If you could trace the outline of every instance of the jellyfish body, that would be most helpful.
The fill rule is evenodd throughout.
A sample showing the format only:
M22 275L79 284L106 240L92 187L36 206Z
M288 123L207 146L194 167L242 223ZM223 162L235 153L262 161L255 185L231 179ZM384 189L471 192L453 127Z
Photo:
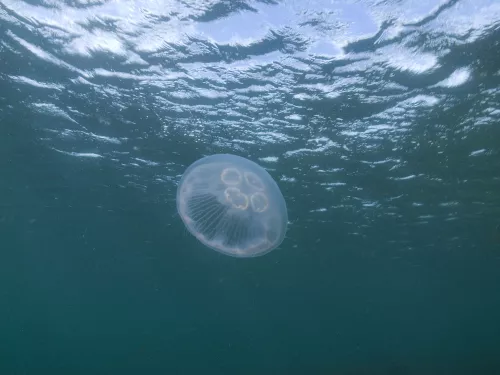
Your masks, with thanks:
M253 257L265 254L280 245L284 238L288 221L286 203L276 183L266 170L250 160L235 155L217 154L200 159L189 166L182 177L177 190L177 206L178 212L189 232L205 245L224 254L237 257Z

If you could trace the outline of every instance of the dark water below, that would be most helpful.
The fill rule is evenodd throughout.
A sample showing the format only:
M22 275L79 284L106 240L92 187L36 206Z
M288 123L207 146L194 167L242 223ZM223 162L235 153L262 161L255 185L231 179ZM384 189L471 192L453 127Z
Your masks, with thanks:
M357 374L500 374L500 2L495 0L289 1L267 0L117 1L0 0L0 374ZM282 247L258 259L234 259L206 248L188 234L175 210L176 185L186 167L201 156L227 152L250 158L265 167L277 181L288 204L290 226Z

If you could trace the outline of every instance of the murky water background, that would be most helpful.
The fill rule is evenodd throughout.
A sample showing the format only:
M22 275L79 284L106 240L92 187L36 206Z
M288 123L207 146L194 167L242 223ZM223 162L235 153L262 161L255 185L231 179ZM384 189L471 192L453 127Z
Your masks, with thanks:
M0 367L6 374L63 373L220 373L261 374L348 373L365 374L500 373L500 298L497 293L500 278L500 2L495 0L347 1L30 1L0 0L0 282L1 320ZM206 249L185 233L175 210L175 187L186 166L202 156L219 152L232 153L257 161L275 177L287 201L290 220L288 236L281 248L261 258L248 261L229 259Z

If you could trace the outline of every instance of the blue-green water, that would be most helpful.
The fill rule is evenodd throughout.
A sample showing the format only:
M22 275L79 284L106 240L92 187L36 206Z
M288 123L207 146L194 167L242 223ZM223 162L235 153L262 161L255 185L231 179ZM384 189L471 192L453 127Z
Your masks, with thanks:
M500 2L495 0L281 1L265 0L115 1L0 0L0 374L393 374L500 374ZM270 171L286 199L290 221L286 239L279 248L259 258L236 259L208 249L188 233L176 212L176 187L185 168L200 157L226 152L252 159Z

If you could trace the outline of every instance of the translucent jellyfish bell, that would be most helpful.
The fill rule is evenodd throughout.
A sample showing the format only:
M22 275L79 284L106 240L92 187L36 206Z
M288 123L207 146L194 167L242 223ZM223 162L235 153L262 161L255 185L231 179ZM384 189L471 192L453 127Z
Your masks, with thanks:
M201 242L212 249L231 256L240 257L252 257L265 254L280 245L284 238L288 220L286 203L277 185L268 172L254 162L238 156L226 154L219 154L202 158L189 166L182 177L177 190L177 206L178 212L188 230Z

